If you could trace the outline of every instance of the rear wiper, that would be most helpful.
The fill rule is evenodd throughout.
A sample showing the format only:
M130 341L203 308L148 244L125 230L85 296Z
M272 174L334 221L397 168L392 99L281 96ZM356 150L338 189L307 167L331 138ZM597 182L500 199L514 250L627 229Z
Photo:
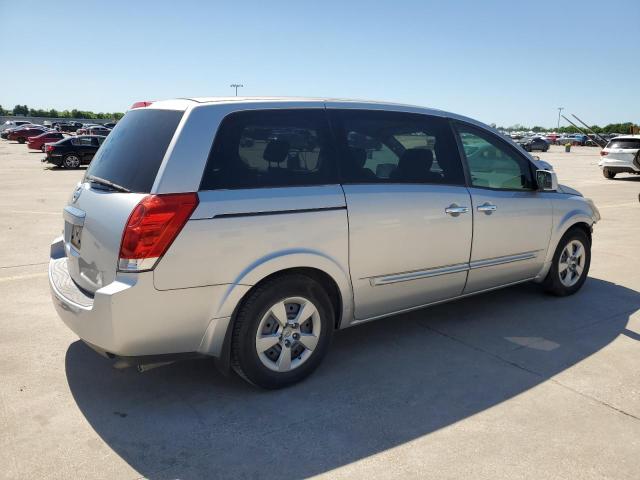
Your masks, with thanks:
M128 193L130 192L130 190L122 186L108 180L98 177L92 175L88 175L86 179L90 182L95 183L102 185L107 186L117 191Z

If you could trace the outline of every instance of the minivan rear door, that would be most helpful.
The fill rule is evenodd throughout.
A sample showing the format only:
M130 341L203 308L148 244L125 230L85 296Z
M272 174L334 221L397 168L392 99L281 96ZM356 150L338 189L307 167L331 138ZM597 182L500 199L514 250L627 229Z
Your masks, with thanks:
M64 212L64 237L69 272L76 284L91 293L113 281L116 275L121 240L124 228L131 213L140 200L150 193L163 160L184 112L180 110L165 110L154 108L144 108L128 112L101 145L85 175L82 183L77 186Z

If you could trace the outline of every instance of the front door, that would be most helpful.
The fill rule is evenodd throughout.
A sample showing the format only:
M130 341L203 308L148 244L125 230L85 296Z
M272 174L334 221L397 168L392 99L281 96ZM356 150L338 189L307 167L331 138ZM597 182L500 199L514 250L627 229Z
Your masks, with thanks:
M470 268L465 293L471 293L536 277L542 267L549 244L552 225L552 201L545 192L538 191L534 178L534 168L528 158L506 142L492 134L465 124L458 124L457 129L469 172L474 222Z
M349 261L355 301L355 316L357 320L369 319L461 295L466 280L472 232L471 198L464 184L464 175L452 131L445 119L423 115L380 111L348 110L330 110L330 116L342 151L340 167L343 187L347 204L349 227Z

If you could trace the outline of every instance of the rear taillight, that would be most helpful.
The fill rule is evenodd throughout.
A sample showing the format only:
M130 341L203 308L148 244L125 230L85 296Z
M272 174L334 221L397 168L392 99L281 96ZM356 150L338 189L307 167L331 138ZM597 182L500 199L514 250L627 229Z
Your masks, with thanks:
M608 155L609 152L603 150L603 151L600 152L601 157L602 156L604 156Z
M129 218L123 233L119 256L118 268L122 271L143 271L153 269L157 262L164 254L180 232L197 206L199 202L197 193L186 193L182 194L172 194L150 195L143 198L134 209Z
M46 152L52 152L54 150L54 146L52 145L47 145L46 148Z

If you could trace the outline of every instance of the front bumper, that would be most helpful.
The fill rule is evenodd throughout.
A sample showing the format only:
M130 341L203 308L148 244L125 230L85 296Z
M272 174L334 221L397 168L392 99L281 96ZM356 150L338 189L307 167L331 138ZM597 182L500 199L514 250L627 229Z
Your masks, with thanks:
M138 357L196 352L217 357L221 351L230 316L220 316L220 305L227 296L228 286L224 285L161 291L155 288L153 282L153 272L117 274L115 281L97 290L93 295L80 289L69 275L62 236L51 244L49 271L49 281L52 299L56 310L63 322L86 343L110 357Z

